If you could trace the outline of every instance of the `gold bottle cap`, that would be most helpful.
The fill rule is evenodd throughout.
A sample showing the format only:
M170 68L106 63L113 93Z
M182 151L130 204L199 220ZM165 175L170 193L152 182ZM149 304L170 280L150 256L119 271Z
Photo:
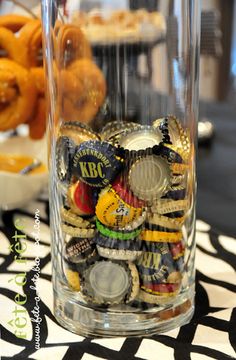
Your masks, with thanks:
M119 121L113 121L108 123L102 128L101 132L101 136L102 140L117 143L115 142L119 142L120 137L123 137L125 133L129 130L135 130L139 129L142 125L133 122Z
M182 227L185 220L185 218L184 217L180 218L170 218L166 216L155 213L148 213L147 217L147 221L150 225L151 224L159 226L164 227L175 230L180 230Z
M78 122L65 122L60 129L60 135L62 136L66 136L74 141L75 144L78 145L86 141L93 140L99 140L99 135L94 132L87 126Z
M65 272L66 277L69 284L75 291L80 291L80 277L78 272L68 269L66 269Z
M163 129L167 130L171 141L174 147L175 147L181 150L184 154L184 160L186 160L189 158L190 150L190 139L189 135L185 129L183 127L180 121L175 116L171 115L170 115L165 118L162 118L158 119L153 122L153 127L156 129Z
M142 255L142 251L133 251L121 249L121 250L107 248L97 245L97 248L99 255L105 258L114 259L112 260L134 261L140 256Z
M61 210L61 214L62 220L66 222L67 224L72 225L79 228L89 228L91 225L92 224L88 221L79 216L70 210L68 210L62 207Z
M190 201L187 199L180 200L164 199L160 199L152 206L151 210L153 213L157 213L162 215L165 214L175 212L182 211L186 212L190 207Z

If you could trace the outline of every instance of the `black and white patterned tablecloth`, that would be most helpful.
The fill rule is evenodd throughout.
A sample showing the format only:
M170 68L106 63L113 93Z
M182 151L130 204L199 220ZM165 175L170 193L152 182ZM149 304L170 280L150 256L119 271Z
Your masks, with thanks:
M87 339L69 332L60 326L56 321L52 313L53 303L53 297L51 279L50 248L50 238L48 222L48 204L46 200L39 200L22 209L4 213L0 230L0 309L1 329L0 352L2 359L67 360L81 359L86 360L105 359L112 360L139 360L143 359L154 360L165 360L174 359L179 360L236 359L236 277L235 273L236 263L236 239L218 233L207 224L201 221L197 221L197 250L196 265L197 269L196 302L196 309L194 317L190 324L161 335L144 338ZM24 253L25 262L23 267L27 275L27 282L20 290L15 280L20 284L20 278L14 277L22 272L22 263L16 261L13 247L15 230L14 222L17 218L24 222L24 230L27 235L27 248ZM40 299L38 303L41 321L38 333L40 345L40 349L35 349L35 337L36 323L29 318L35 318L32 312L36 304L32 281L35 272L32 268L38 256L40 260L40 274L37 285ZM35 212L38 208L40 212L40 245L36 246L34 236ZM20 300L26 299L22 294L27 294L27 301L22 308L22 312L14 313L16 306L14 299L17 293L21 294ZM17 338L14 333L16 329L16 323L22 327L27 334L26 339Z

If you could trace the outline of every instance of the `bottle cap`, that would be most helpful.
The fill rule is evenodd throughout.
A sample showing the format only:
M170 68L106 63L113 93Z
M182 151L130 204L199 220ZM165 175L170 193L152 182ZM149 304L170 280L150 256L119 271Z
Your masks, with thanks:
M173 233L179 231L176 229L172 229L167 227L154 224L151 223L147 221L146 223L145 221L145 228L146 230L155 231L170 233Z
M133 122L119 121L114 121L107 123L102 129L101 134L101 138L106 141L112 142L112 144L119 144L120 142L120 137L121 137L129 130L134 130L138 129L142 126L141 125Z
M153 146L152 153L155 155L160 156L165 159L166 159L170 166L173 166L174 163L181 164L183 164L184 160L183 159L183 153L182 149L177 148L172 145L168 144L164 144L162 143L158 145Z
M162 136L161 132L157 129L155 129L151 126L142 126L140 129L127 131L120 139L120 146L125 149L127 149L130 151L135 151L144 150L148 148L152 148L154 146L159 144L162 140Z
M65 259L74 264L83 263L90 257L95 255L96 251L96 246L92 239L90 238L79 238L75 237L77 238L71 238L69 242L65 244L64 255Z
M182 279L182 274L178 271L173 271L175 272L171 272L169 275L167 279L167 283L177 284L181 284L180 283Z
M123 250L123 249L120 250L102 247L101 246L97 246L97 249L100 256L106 258L114 260L133 261L135 261L140 255L141 257L142 252L140 251Z
M132 240L139 236L139 235L141 232L141 228L136 229L132 231L116 231L104 226L104 225L97 220L96 223L97 230L103 235L108 237L120 240Z
M140 238L145 241L156 242L166 242L170 243L179 242L183 237L182 231L172 232L167 232L147 230L146 229L142 231L140 235Z
M175 293L171 293L167 296L168 295L164 296L153 295L153 294L142 289L141 288L138 294L138 299L139 301L151 304L155 304L162 305L170 303L170 301L173 301L170 297L175 295Z
M80 291L80 277L78 272L70 269L65 269L65 275L68 282L72 289L76 291Z
M142 242L137 239L138 238L134 239L128 240L123 241L105 236L98 232L94 238L94 242L99 246L106 248L120 250L139 251L141 251L142 246Z
M183 241L179 241L181 242L173 243L169 244L170 250L174 260L176 260L183 256L184 256L185 251L185 247Z
M64 233L69 235L73 237L84 238L91 238L93 237L95 233L95 229L91 227L92 228L82 228L69 225L65 224L62 224L62 229Z
M66 222L68 224L74 226L78 228L87 228L91 227L91 223L88 221L79 216L70 210L67 209L62 207L61 210L61 214L62 220Z
M184 260L184 256L179 257L178 259L176 259L174 263L175 263L175 267L176 271L180 271L178 272L183 273L185 270L186 264Z
M101 223L107 226L115 228L121 229L131 223L142 215L142 209L133 207L124 202L111 187L107 187L101 191L96 207L96 213L97 217Z
M136 161L131 167L129 173L129 184L131 189L135 196L142 200L152 203L168 192L171 186L171 173L169 165L164 159L158 156L150 155L152 156L147 156Z
M164 214L168 214L183 211L184 213L189 209L190 205L190 203L188 199L179 200L165 199L161 199L157 201L156 201L154 205L150 208L153 213L157 213L162 215Z
M178 218L170 218L166 216L155 213L149 212L147 215L147 220L149 224L157 225L160 226L168 228L168 229L179 230L181 229L185 220L185 218L184 217Z
M75 182L77 183L71 185L68 189L68 194L67 198L68 204L72 210L73 211L77 214L80 215L91 215L95 214L95 208L93 200L92 192L92 188L88 185L80 181Z
M171 283L156 284L150 283L146 283L145 286L143 285L140 287L144 290L149 293L154 295L165 296L172 296L176 295L180 287L180 285L179 283L169 284Z
M102 304L118 304L124 302L126 296L129 292L131 287L131 273L128 267L125 263L119 262L104 261L100 261L91 266L85 271L84 276L82 287L82 294L89 300L95 303Z
M134 196L129 188L125 184L125 179L120 176L116 178L112 185L113 188L123 201L130 205L134 207L144 207L145 205L145 201L143 201Z
M141 285L146 286L146 284L153 284L151 285L166 283L176 283L181 275L179 271L176 267L176 263L171 254L168 244L164 243L158 244L151 244L151 246L148 244L146 251L142 248L142 255L138 258L137 262L137 267L139 272L140 280ZM174 276L169 277L171 273ZM178 277L176 276L178 271Z
M149 253L158 253L162 255L162 259L164 255L172 256L170 254L169 245L168 243L156 242L152 242L141 240L141 250L142 250L144 254L148 252ZM153 259L151 258L153 257L149 258L148 262L145 259L144 261L144 264L147 264L142 266L147 267L148 267L148 263ZM157 259L156 261L154 256L153 260L155 265L157 263ZM145 258L147 256L152 256L147 254L142 257ZM156 268L156 265L153 267Z
M162 198L177 200L181 200L185 199L186 195L186 189L179 189L175 190L172 190L165 194L166 195Z
M121 169L122 165L122 161L116 156L116 148L110 144L105 142L95 141L88 141L81 144L76 148L74 157L73 158L73 173L83 182L91 186L101 188L107 186L111 182L112 182Z
M186 156L185 160L187 160L189 156L190 152L190 141L189 136L182 126L180 120L179 120L175 117L171 115L167 116L167 117L155 120L153 123L153 127L159 129L162 133L166 131L167 129L167 133L165 133L166 137L164 137L164 141L164 142L168 143L168 136L170 141L169 143L171 143L176 147L183 150ZM167 140L166 142L165 140L166 138Z
M180 285L182 279L182 275L180 271L176 271L176 269L172 266L168 267L165 263L165 258L163 262L162 260L164 259L160 259L159 267L155 269L153 268L147 268L137 265L139 273L141 286L145 287L146 288L151 288L152 285L153 291L155 286L162 284L176 284ZM139 257L138 262L140 259ZM173 264L174 266L174 261Z
M98 140L100 139L98 134L91 130L91 128L79 122L75 122L71 121L70 122L66 122L61 126L60 131L60 135L68 137L73 140L73 142L77 145L78 145L86 141L93 140Z
M142 256L138 259L137 264L139 270L140 276L142 279L148 282L165 282L168 276L171 272L176 271L175 267L175 263L167 243L146 243L147 246L144 246L146 242L143 242L141 250L142 250Z
M62 136L58 138L56 145L56 160L57 174L60 181L68 183L70 180L72 175L71 170L72 165L72 161L75 149L75 145L73 141L69 138L65 136Z

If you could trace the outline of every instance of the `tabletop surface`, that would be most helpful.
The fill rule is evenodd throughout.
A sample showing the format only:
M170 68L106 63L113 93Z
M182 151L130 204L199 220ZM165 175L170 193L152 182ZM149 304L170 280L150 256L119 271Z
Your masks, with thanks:
M1 327L0 354L3 359L65 360L74 359L93 360L97 359L120 360L149 360L174 360L236 359L236 278L235 274L236 264L236 223L235 219L236 209L236 191L235 187L236 169L235 151L236 147L236 121L233 109L225 105L207 107L207 116L213 120L216 130L216 134L211 146L199 149L198 166L197 242L196 266L197 270L196 293L196 312L190 324L173 330L165 334L142 338L88 339L71 333L60 326L56 321L52 313L53 299L51 280L50 247L50 240L48 216L48 203L46 195L21 209L4 213L0 230L0 317ZM27 298L24 308L26 340L14 336L16 319L19 314L14 313L15 307L14 297L20 292L14 277L22 272L22 267L15 261L13 248L14 222L17 218L24 219L27 247L24 254L27 260L24 266L28 282L20 290L21 295L26 294ZM36 246L32 233L34 228L36 211L40 218L40 245ZM37 285L38 299L33 286L36 264L40 269ZM39 322L38 338L40 345L39 349L35 348L36 317ZM40 259L40 263L36 263L37 255Z

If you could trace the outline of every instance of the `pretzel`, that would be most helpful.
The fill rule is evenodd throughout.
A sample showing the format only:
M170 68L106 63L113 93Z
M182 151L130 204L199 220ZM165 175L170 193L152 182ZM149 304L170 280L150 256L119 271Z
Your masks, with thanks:
M44 71L43 67L35 67L30 69L30 71L33 77L36 88L37 88L38 96L35 115L28 121L29 129L29 134L32 139L38 139L42 138L45 132L46 128L46 103L44 95L45 95L45 78Z
M28 61L27 52L20 40L16 37L14 35L11 31L3 27L0 27L0 48L4 49L7 53L8 57L12 60L16 61L19 64L26 67L28 65Z
M42 138L46 130L46 102L44 98L40 97L39 97L37 101L36 113L34 117L28 122L29 128L29 134L32 139L38 139Z
M29 69L34 79L35 85L39 94L42 96L46 95L45 94L45 79L44 68L42 67L33 67Z
M68 66L72 61L83 58L87 58L92 59L92 53L90 45L83 33L78 26L66 24L64 25L57 25L56 32L57 30L56 41L56 57L57 63L59 68L64 68Z
M65 121L80 121L85 123L89 123L94 118L103 102L106 94L106 83L102 72L90 59L80 59L72 63L67 70L60 72L59 79L59 89L61 89L61 109L62 115Z
M28 58L30 68L31 67L35 67L41 65L41 61L39 57L40 53L42 49L42 34L41 21L37 19L34 19L27 23L20 31L19 35L19 39L23 45L25 47L26 47Z
M37 93L36 88L33 81L32 76L29 71L13 61L6 59L0 59L0 75L1 87L9 90L12 95L1 104L0 113L0 131L3 131L16 128L19 124L27 122L33 114Z
M15 89L13 88L7 88L3 85L5 84L0 83L0 104L3 105L14 100L16 97L17 93Z
M7 71L3 72L1 70L0 75L0 107L4 107L6 103L7 103L15 99L16 95L16 89L14 87L14 76L11 72Z
M27 23L31 21L32 20L28 17L23 16L14 14L6 14L8 15L4 15L0 16L0 27L4 27L9 30L10 30L15 33L16 32L17 32Z

